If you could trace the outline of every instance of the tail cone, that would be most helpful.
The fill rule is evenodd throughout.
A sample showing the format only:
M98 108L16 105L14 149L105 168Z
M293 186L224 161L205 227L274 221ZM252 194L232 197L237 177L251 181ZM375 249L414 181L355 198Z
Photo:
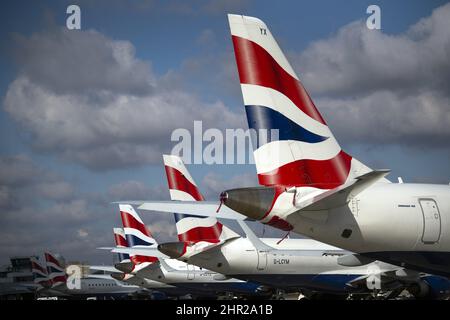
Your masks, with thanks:
M171 243L166 243L158 245L158 250L164 254L165 254L170 257L175 259L180 257L185 253L185 249L186 245L184 242L169 242Z
M223 204L237 212L238 212L255 220L260 220L270 211L275 195L275 188L269 187L255 187L251 188L243 188L233 189L222 192L220 199Z
M123 263L118 263L114 265L116 269L117 269L125 273L131 273L133 270L133 263L131 262L127 262Z

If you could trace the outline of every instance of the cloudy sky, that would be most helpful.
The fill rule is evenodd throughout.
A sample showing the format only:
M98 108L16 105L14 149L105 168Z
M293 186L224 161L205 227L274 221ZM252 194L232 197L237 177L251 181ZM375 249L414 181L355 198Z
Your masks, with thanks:
M373 168L390 168L392 181L401 175L406 182L450 183L450 5L444 1L347 1L344 8L335 1L316 0L307 4L297 1L274 5L272 1L119 1L49 1L12 1L2 4L0 15L0 263L6 263L10 255L40 254L44 249L60 253L68 259L109 264L111 256L94 248L112 244L111 228L120 224L117 208L109 202L126 199L167 199L168 195L161 154L172 149L170 134L176 128L193 129L193 120L202 120L204 128L247 128L226 17L228 12L258 16L267 23L344 149ZM224 188L256 185L255 170L252 165L192 165L188 168L208 199L215 199ZM143 218L159 241L174 239L173 217L142 212ZM73 3L80 4L82 17L80 32L65 29L66 7ZM370 30L365 27L366 9L371 3L381 6L381 30ZM272 230L266 230L266 234L282 235ZM255 225L255 230L262 232L261 226Z

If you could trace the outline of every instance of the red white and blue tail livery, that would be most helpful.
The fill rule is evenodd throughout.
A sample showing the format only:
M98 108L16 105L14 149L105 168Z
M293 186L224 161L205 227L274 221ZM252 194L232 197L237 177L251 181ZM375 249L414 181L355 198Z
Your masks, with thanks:
M128 246L124 230L121 228L113 228L114 238L116 246L117 247L121 248L128 247ZM130 256L127 254L122 253L118 253L119 261L119 263L125 263L130 262Z
M385 177L390 170L372 170L344 152L332 133L274 39L266 24L257 18L238 15L228 15L230 27L248 123L251 129L275 131L253 137L254 156L260 187L223 190L220 199L222 206L221 216L236 219L250 218L284 230L290 230L328 244L395 265L400 265L422 272L450 276L450 189L448 185L404 183L390 183ZM213 214L212 204L205 203L193 204L154 202L149 201L142 204L139 209L193 214L198 213L207 216Z
M125 204L121 204L119 205L121 217L124 229L124 233L126 238L128 247L133 247L137 248L142 247L156 247L157 244L156 241L151 234L140 217L131 205ZM134 266L153 263L158 261L158 258L154 257L143 256L137 255L130 255L130 259Z
M184 243L185 245L182 255L184 256L206 250L227 240L239 237L239 235L219 222L215 217L203 217L174 213L176 223L176 227L179 241ZM195 182L186 168L181 158L174 155L163 155L165 168L171 200L186 201L204 201L204 198L200 192Z
M304 186L322 189L331 189L343 184L350 178L370 171L343 151L281 50L265 23L256 18L237 15L228 15L240 81L249 127L258 131L267 129L267 139L260 139L259 135L253 140L254 156L260 185L269 186L278 185L287 186ZM274 130L278 133L272 136L269 130Z
M60 261L60 260L55 257L52 253L46 252L45 257L48 275L49 278L52 283L53 288L54 287L65 284L67 280L67 276L65 271L65 267Z
M30 257L31 266L32 272L34 279L34 283L45 288L47 288L51 286L51 282L48 276L48 273L45 267L38 261L36 257Z
M208 217L204 218L192 215L186 215L174 213L176 223L176 227L179 240L191 245L201 242L216 243L232 238L238 237L238 235L218 221L215 217ZM165 168L171 200L186 201L203 201L204 199L195 182L186 168L181 158L174 155L163 155Z

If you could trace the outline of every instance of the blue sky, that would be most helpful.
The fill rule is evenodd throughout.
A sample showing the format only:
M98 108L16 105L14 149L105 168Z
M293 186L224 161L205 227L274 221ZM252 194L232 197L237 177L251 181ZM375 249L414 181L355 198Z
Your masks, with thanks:
M449 91L441 86L449 76L449 66L437 59L442 53L438 47L417 63L411 59L438 37L440 43L449 43L449 33L441 30L448 11L445 1L348 1L344 2L330 1L286 1L275 5L273 1L81 1L82 29L75 38L65 30L66 7L74 1L10 1L4 4L0 13L0 89L2 105L0 112L0 155L2 162L0 186L3 196L3 230L7 235L0 245L1 261L11 254L35 254L47 248L65 254L70 259L108 262L108 255L96 253L95 246L111 244L109 229L120 222L115 209L108 203L123 197L167 198L166 182L159 155L173 146L164 127L157 123L141 124L139 114L148 110L144 103L178 103L172 111L181 118L186 117L183 110L195 110L182 124L189 129L193 120L202 120L202 115L209 114L210 124L215 126L218 115L225 112L229 119L220 124L226 127L239 127L244 116L226 16L226 12L257 16L266 22L284 50L342 145L347 151L372 167L392 169L391 180L401 175L406 182L448 183L450 179L448 132ZM193 165L188 168L208 197L214 200L220 189L255 184L253 165ZM114 108L82 85L91 81L115 99L139 99L139 103L131 104L129 118L120 110L124 128L104 128L89 119L97 115L93 101L101 100L101 108ZM121 68L120 64L109 64L107 49L123 41L133 67L111 75L112 79L94 73ZM369 4L379 4L382 16L382 30L374 36L362 27L367 17L366 9ZM172 220L148 215L144 220L162 230L160 237L164 240L173 237L173 231L167 232ZM82 114L75 114L74 106L46 106L44 101L62 103L68 96L85 103ZM342 83L333 82L333 77L320 77L320 73L330 60L342 75ZM85 132L90 142L73 136L78 133L72 119L57 118L65 114L65 107L75 122L87 123ZM81 57L85 52L88 57L105 57L104 69L91 67ZM78 42L79 53L70 53L81 66L71 66L71 59L59 56L59 48L73 52ZM354 55L361 58L361 75L349 71ZM360 53L345 51L353 41L365 43ZM42 102L25 96L41 88ZM374 42L384 56L378 59L370 47ZM21 221L36 221L35 225L14 225L18 215ZM405 65L388 66L389 60L405 60ZM148 81L151 90L141 89L138 81ZM359 106L358 115L348 114L344 110ZM412 45L418 53L401 49L405 43ZM377 70L394 70L398 66L400 71L387 75ZM434 23L417 25L423 17ZM424 73L416 65L431 66ZM127 131L127 122L139 129ZM337 118L334 107L344 111ZM11 243L26 243L26 249ZM417 82L411 81L410 74L416 74ZM43 240L34 243L29 235ZM40 116L52 119L48 125ZM318 47L332 48L325 53ZM152 155L144 148L154 148ZM41 192L41 187L55 192ZM348 34L361 37L353 40ZM421 116L423 109L431 112ZM137 94L132 90L145 90ZM394 119L399 125L389 123Z

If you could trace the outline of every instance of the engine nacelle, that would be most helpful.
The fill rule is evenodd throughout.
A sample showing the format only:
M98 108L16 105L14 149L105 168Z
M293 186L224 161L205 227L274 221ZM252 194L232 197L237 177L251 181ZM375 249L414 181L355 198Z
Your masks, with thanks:
M450 297L450 280L444 277L431 275L428 275L421 278L420 281L408 287L408 291L417 298L422 299L442 299Z
M414 296L416 298L426 298L430 296L430 291L431 293L430 287L426 282L422 281L419 281L411 285L407 288L408 292Z

